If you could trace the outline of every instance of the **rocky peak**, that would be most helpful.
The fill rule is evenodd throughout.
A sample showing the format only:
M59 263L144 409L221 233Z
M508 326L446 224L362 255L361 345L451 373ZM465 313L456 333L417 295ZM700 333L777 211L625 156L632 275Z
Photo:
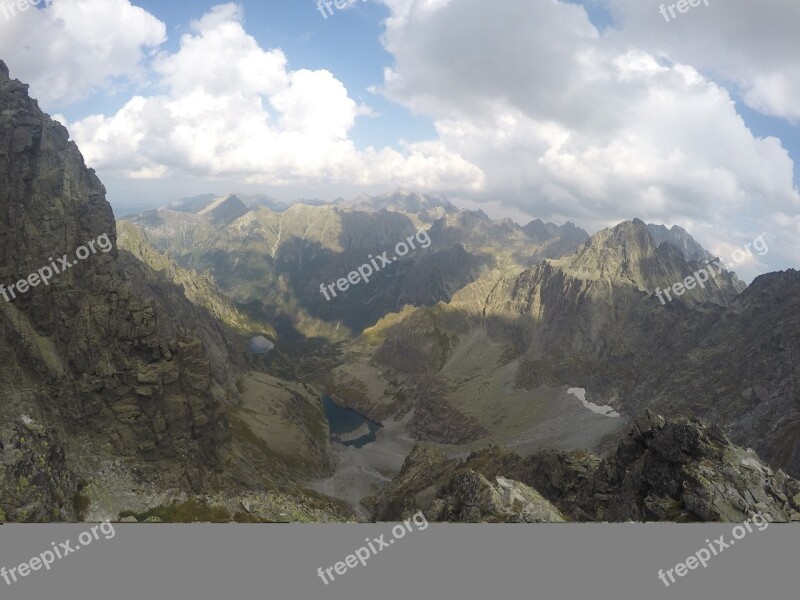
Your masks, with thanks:
M142 476L155 483L188 491L203 489L219 469L229 430L220 408L227 392L213 381L207 345L173 319L173 307L138 292L147 287L122 268L113 213L105 197L105 190L93 170L87 168L76 145L69 141L68 131L41 111L22 83L9 79L7 67L0 62L0 283L6 284L20 280L62 254L74 256L76 249L106 234L114 249L93 254L56 276L46 285L35 286L9 303L0 299L0 327L7 342L0 349L0 387L3 391L0 414L0 446L21 450L0 467L0 507L10 520L71 517L71 513L42 503L70 501L82 484L94 480L102 460L122 457L135 459ZM23 415L47 430L49 448L58 449L51 464L32 459L16 424ZM21 476L28 480L54 481L51 497L25 496L19 488Z
M721 428L698 419L677 418L669 420L648 411L645 415L636 421L627 438L620 442L616 454L602 462L582 494L588 504L584 507L598 519L623 520L662 520L743 521L758 512L768 515L775 521L800 520L797 494L800 490L800 483L781 471L774 471L762 461L754 451L733 445Z
M680 418L668 419L648 411L637 419L609 457L601 459L584 451L565 452L549 451L525 457L499 447L490 447L471 454L466 460L448 459L438 451L417 447L409 454L400 474L371 501L376 519L399 519L415 510L423 510L430 520L491 521L559 521L566 515L572 520L589 521L708 521L741 522L759 512L776 522L800 521L800 482L767 466L753 450L733 445L719 427L700 420Z
M569 263L570 268L577 273L592 275L592 277L631 280L644 287L650 275L643 270L657 258L657 247L645 224L640 220L623 222L612 228L602 230L590 238L577 252Z
M681 251L687 261L707 262L712 261L716 258L698 243L686 230L676 224L670 229L663 225L659 225L650 223L647 227L657 246L667 242L676 247Z
M558 509L535 490L521 482L491 474L484 474L475 469L467 467L460 461L446 458L439 450L417 444L406 459L399 475L375 497L366 500L365 504L373 506L375 520L400 520L421 509L430 520L453 522L487 522L500 523L523 522L564 522L564 517Z
M235 195L231 194L230 195L222 196L211 201L207 206L200 210L197 214L203 216L208 217L213 223L226 225L234 221L249 212L248 208L240 198Z
M413 214L418 215L428 213L437 217L445 214L457 212L457 208L448 201L445 197L426 194L421 194L401 188L392 192L372 197L361 195L348 204L348 208L352 210L361 210L374 211L385 210L407 214Z
M600 231L579 247L575 254L551 263L556 271L561 271L567 276L590 282L599 280L608 282L609 286L632 285L639 290L653 295L658 289L667 289L701 269L709 267L705 264L687 260L679 247L667 242L657 244L646 224L637 218ZM740 292L739 279L731 272L718 273L713 269L709 269L709 284L701 287L697 285L691 293L683 296L682 301L695 302L711 301L723 305L729 304Z

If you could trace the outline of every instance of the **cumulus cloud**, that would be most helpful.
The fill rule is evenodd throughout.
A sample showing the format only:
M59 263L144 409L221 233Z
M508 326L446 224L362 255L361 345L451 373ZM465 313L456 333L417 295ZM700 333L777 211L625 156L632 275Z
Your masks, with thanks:
M53 0L39 3L39 8L29 6L25 11L17 9L0 20L0 54L10 67L13 76L31 84L31 94L42 102L44 107L60 106L83 99L99 88L108 87L117 78L141 78L144 74L142 63L148 53L166 40L166 28L164 24L144 10L131 4L128 0Z
M606 0L620 26L609 38L620 45L632 45L672 61L691 64L703 72L723 79L739 91L750 108L800 124L800 38L797 34L797 25L800 21L800 3L788 0L772 0L755 3L750 0L711 0L667 22L659 11L659 4L634 0ZM675 2L664 2L667 7Z
M509 0L500 6L477 0L383 0L391 11L383 41L396 63L386 70L382 92L389 98L434 118L441 142L487 174L480 198L500 201L533 216L573 219L592 229L635 216L692 228L706 245L722 249L732 240L783 227L775 215L800 212L800 201L793 174L794 164L778 139L754 137L739 114L727 83L734 80L777 115L781 106L797 107L788 100L793 92L784 83L792 75L784 51L797 62L800 50L784 22L778 35L788 40L747 58L754 72L762 61L769 67L760 72L777 76L770 87L741 68L717 80L723 56L740 31L731 25L715 42L697 31L682 44L662 36L663 46L647 28L628 35L641 17L652 29L678 27L678 22L666 24L654 5L633 0L611 0L620 22L620 30L600 34L579 5L549 0ZM688 50L699 37L701 47L714 46L720 61L702 61ZM768 7L734 2L740 15L733 20L741 26L751 14L769 12ZM791 236L775 235L784 240L783 258L798 258ZM776 36L764 25L760 41ZM766 21L789 17L779 11ZM681 15L686 22L696 14ZM735 58L725 60L732 68Z
M358 117L370 111L353 100L343 84L326 70L289 70L287 58L281 49L264 50L243 28L241 7L234 4L219 5L191 24L191 31L181 37L179 50L174 53L162 52L153 60L153 70L166 94L134 97L113 116L95 115L68 125L90 165L107 170L115 170L134 178L158 178L175 171L209 178L235 178L246 182L278 185L304 183L341 183L355 185L415 185L434 188L445 184L471 189L482 184L483 173L440 143L425 142L407 145L399 151L391 148L358 150L347 135Z
M616 18L615 27L600 33L578 3L555 0L506 0L499 5L479 0L380 0L389 10L382 41L392 60L375 92L434 121L436 139L401 143L395 148L357 148L349 136L355 122L374 113L356 101L335 74L324 70L291 69L283 50L264 47L244 30L242 7L233 3L214 7L191 24L175 51L163 50L164 24L126 0L56 0L46 10L31 10L0 26L15 75L33 82L32 91L47 102L67 102L120 78L146 78L146 85L115 114L90 116L67 125L92 167L130 178L156 179L175 174L214 179L281 185L405 186L448 193L504 209L510 214L575 221L591 230L634 217L683 226L711 249L738 246L765 230L782 242L770 247L773 264L800 260L795 243L800 202L789 154L778 139L755 137L737 110L737 102L790 121L800 118L800 40L791 29L800 15L797 3L772 2L757 6L748 0L713 1L666 24L656 5L636 0L603 0ZM23 47L22 25L46 52L46 59Z

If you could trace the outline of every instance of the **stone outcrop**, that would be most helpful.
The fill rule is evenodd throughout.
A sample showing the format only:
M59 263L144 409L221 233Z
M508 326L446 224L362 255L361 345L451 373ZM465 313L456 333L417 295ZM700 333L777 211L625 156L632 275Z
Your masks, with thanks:
M69 521L81 516L82 508L78 482L72 475L66 464L66 456L55 429L42 426L23 414L11 426L11 434L0 445L3 468L0 472L0 490L4 491L0 504L0 521Z
M753 450L734 446L719 428L696 419L667 419L649 412L643 419L638 419L612 455L602 460L583 451L569 452L551 451L524 457L495 446L472 454L466 460L448 459L437 450L418 445L406 460L401 472L386 488L368 502L376 520L391 520L422 509L430 520L481 521L557 521L559 516L576 521L687 521L741 522L758 512L768 515L776 522L800 521L800 482L767 466Z
M24 414L55 434L49 439L60 440L65 456L39 451L47 464L39 472L53 482L89 477L90 463L101 456L120 455L136 459L141 475L148 480L190 491L203 489L221 469L221 452L230 436L220 407L232 387L213 377L208 347L161 304L142 293L142 285L121 268L114 218L103 187L61 125L42 113L35 101L28 97L27 86L10 79L7 67L0 62L0 282L7 285L19 281L64 253L74 258L76 249L106 233L115 248L94 254L53 278L49 286L39 285L9 301L0 300L0 324L4 343L0 346L1 442L24 453L27 446L19 443L18 421ZM54 513L52 502L45 496L21 496L12 486L16 462L3 465L0 477L0 504L9 520L43 520L70 517L69 511Z
M482 475L471 470L467 470L454 476L445 490L432 504L425 513L428 519L436 521L481 523L531 523L564 522L564 518L560 511L536 491L522 483L501 477L496 477L494 484Z
M366 333L360 347L374 346L361 360L381 371L386 382L395 382L406 399L411 399L417 381L426 381L431 390L443 390L457 418L465 402L475 415L486 414L477 423L492 435L505 435L506 424L497 424L475 398L475 389L497 389L496 372L507 368L511 382L502 392L506 397L518 393L520 411L529 400L523 389L535 396L560 387L583 387L599 405L610 405L625 418L641 416L647 408L668 416L697 416L718 423L736 444L754 448L767 463L800 478L800 312L800 273L793 270L759 276L746 290L733 272L714 273L705 285L663 304L655 293L683 280L704 266L697 259L707 254L684 230L661 230L635 219L597 233L570 256L538 263L520 273L502 276L490 287L467 286L447 304L417 308L387 317ZM406 410L419 409L424 425L413 430L421 441L443 441L437 433L448 429L451 411L437 402L444 395L433 393L427 407L406 401ZM362 368L343 366L355 388ZM469 340L484 339L478 363Z
M642 520L668 521L685 520L741 522L758 512L770 515L775 522L783 522L800 519L796 504L790 501L800 489L800 483L781 471L774 471L762 461L754 451L733 445L720 428L695 419L666 420L649 412L645 417L636 421L627 439L620 442L616 454L602 462L581 490L579 503L590 519L615 521Z
M458 461L448 459L438 451L417 445L408 457L398 477L375 497L365 500L366 504L372 506L375 520L402 520L420 509L431 521L508 523L517 522L563 522L564 518L560 511L536 491L523 483L499 476L486 476L463 465Z

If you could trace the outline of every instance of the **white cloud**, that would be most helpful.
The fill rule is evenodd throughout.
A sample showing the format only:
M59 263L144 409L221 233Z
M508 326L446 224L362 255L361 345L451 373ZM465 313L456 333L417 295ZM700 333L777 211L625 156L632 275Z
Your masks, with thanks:
M710 0L667 22L659 11L660 4L635 0L607 0L617 20L622 24L620 30L609 37L620 45L632 45L673 61L691 64L703 72L725 79L740 91L749 106L768 115L780 117L800 123L800 37L797 33L797 25L800 21L800 3L793 0ZM675 2L664 2L668 6Z
M487 174L482 199L503 201L507 206L540 217L575 220L591 229L636 216L655 221L690 225L709 246L746 242L765 229L786 241L782 256L797 258L787 231L777 232L773 212L800 212L800 199L793 176L793 162L777 138L755 138L738 113L729 91L693 66L690 53L659 53L648 29L628 38L625 33L635 19L626 20L623 31L600 36L581 6L550 0L523 0L504 2L502 7L479 0L433 3L421 0L383 0L393 13L386 23L384 45L395 57L395 65L386 71L383 91L389 98L434 118L442 143ZM774 43L789 53L758 51L748 64L757 66L762 58L776 71L800 57L796 40ZM771 87L739 76L775 113L781 112L781 93L790 94L783 79L773 80ZM613 2L639 14L647 7L666 29L679 23L665 24L656 6L636 0ZM740 23L763 8L739 3ZM723 56L729 40L724 35L716 56ZM783 23L778 35L792 37ZM684 44L686 49L701 33L697 32ZM763 29L767 40L776 34Z
M770 246L771 265L800 258L793 244L800 207L791 158L776 138L755 138L737 111L736 93L754 109L790 120L799 116L800 40L793 32L800 5L729 0L697 8L666 24L655 5L634 0L607 0L619 19L620 29L599 33L581 6L557 0L506 0L501 6L480 0L382 0L390 10L382 40L393 61L378 92L435 122L437 138L389 148L357 149L349 135L356 121L372 111L356 102L336 75L324 70L291 70L283 50L264 48L244 30L242 8L234 3L215 7L193 23L175 52L163 51L164 25L123 0L78 0L56 0L48 10L27 12L12 24L0 23L0 31L18 37L0 43L19 46L23 21L48 56L20 50L8 60L16 75L33 82L33 95L64 102L120 77L140 77L142 60L147 57L147 84L115 114L90 116L68 125L90 164L106 173L142 180L178 176L289 186L405 186L445 192L537 217L575 221L591 229L634 217L685 226L710 248L743 244L764 230L783 242Z
M166 40L165 25L141 8L133 6L128 0L54 0L42 9L31 7L0 19L0 54L9 66L13 76L31 84L31 94L42 102L44 107L62 105L85 98L98 88L110 86L117 77L135 78L143 75L141 64L149 50L158 46Z
M370 110L351 99L345 86L326 70L289 70L287 58L280 49L265 50L243 29L241 8L232 4L218 6L192 24L191 32L181 37L179 50L174 53L161 52L154 60L154 70L166 92L161 95L133 98L113 116L94 115L68 126L92 167L118 171L129 177L158 177L177 172L212 178L230 178L273 185L335 183L358 185L390 185L411 184L423 187L438 187L444 184L470 189L481 184L483 173L438 142L407 145L402 153L389 148L357 150L348 135L357 118Z
M175 54L161 53L156 60L155 69L170 90L173 98L200 90L215 96L230 94L234 89L245 96L276 94L286 88L286 73L287 59L282 51L278 49L267 51L261 49L255 39L245 33L242 26L243 12L241 6L234 4L215 6L205 15L191 24L191 33L181 36L181 50Z

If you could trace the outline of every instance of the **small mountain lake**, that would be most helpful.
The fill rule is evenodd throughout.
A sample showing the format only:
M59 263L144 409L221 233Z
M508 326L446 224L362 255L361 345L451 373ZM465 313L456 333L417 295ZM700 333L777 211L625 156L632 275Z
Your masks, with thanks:
M336 404L331 398L326 396L323 400L323 408L330 427L331 439L346 446L351 446L359 449L368 444L377 441L377 432L382 426L351 409Z

